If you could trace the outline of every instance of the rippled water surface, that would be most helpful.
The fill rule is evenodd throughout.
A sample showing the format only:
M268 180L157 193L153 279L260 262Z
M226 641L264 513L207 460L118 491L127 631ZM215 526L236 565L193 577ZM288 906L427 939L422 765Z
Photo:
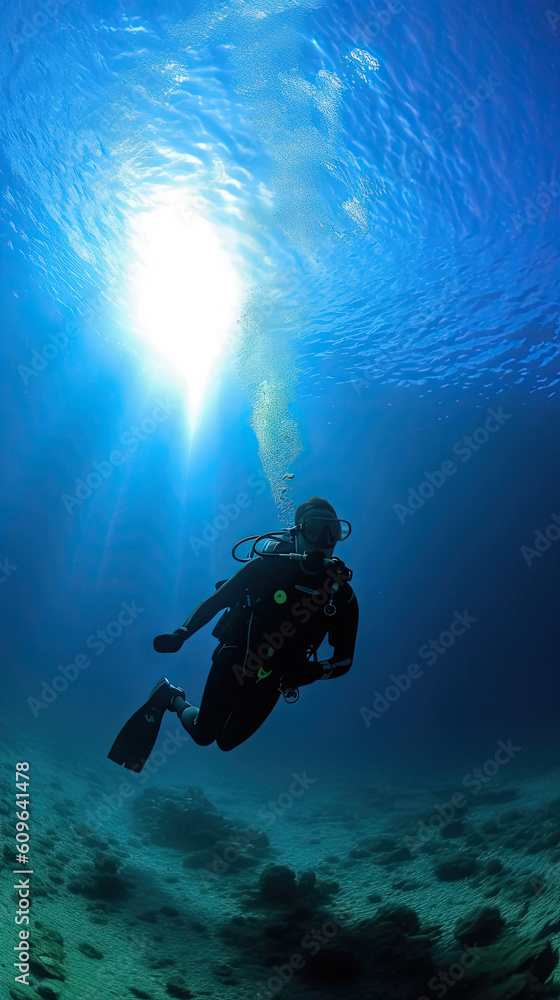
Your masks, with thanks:
M113 275L127 275L132 220L165 188L178 192L184 207L213 222L233 255L245 286L239 326L289 350L304 391L323 392L329 381L374 380L473 388L524 382L529 390L556 391L558 299L550 295L557 264L559 186L556 150L558 71L553 55L559 34L545 10L530 2L488 4L417 2L382 4L295 2L106 5L68 2L49 15L21 0L8 13L9 35L3 43L1 112L5 156L2 207L4 237L34 264L54 301L72 309L90 286L104 287ZM119 324L124 340L130 334L132 306L124 291L119 296ZM269 357L270 379L284 376Z
M558 791L560 500L558 469L559 5L551 0L188 0L5 0L0 48L0 281L2 296L1 587L3 724L0 799L11 816L16 761L30 762L33 877L32 953L47 963L38 996L84 1000L179 997L340 999L435 996L433 971L457 969L459 920L484 916L499 944L450 997L546 997L557 948L560 821ZM140 776L106 758L116 735L165 672L195 706L202 705L214 644L210 622L171 658L154 651L153 636L173 631L239 567L230 556L237 539L293 524L296 506L318 493L353 527L335 552L350 569L360 617L352 669L323 683L301 684L301 699L277 705L257 731L231 752L196 744L168 712L155 751ZM324 894L345 919L329 951L284 985L271 972L299 955ZM240 834L266 821L268 833L252 858L232 848ZM285 598L286 625L301 617L301 603L289 607L280 565L278 583L256 599ZM4 969L18 933L9 919L0 930ZM305 606L322 616L319 593L299 584ZM286 866L269 881L269 897L262 893L264 867L271 861ZM306 794L293 791L296 775L306 776ZM273 668L257 683L279 684ZM326 641L318 658L339 656ZM233 638L248 652L250 633Z

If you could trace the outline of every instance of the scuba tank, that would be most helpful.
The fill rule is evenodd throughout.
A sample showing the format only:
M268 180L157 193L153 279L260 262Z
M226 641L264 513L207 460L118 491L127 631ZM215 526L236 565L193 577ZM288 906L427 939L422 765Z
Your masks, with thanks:
M266 556L271 555L285 555L295 553L295 544L293 533L288 529L250 536L247 536L236 543L232 550L232 555L235 560L240 562L247 563L256 555ZM238 547L248 541L254 541L249 554L245 559L235 554Z

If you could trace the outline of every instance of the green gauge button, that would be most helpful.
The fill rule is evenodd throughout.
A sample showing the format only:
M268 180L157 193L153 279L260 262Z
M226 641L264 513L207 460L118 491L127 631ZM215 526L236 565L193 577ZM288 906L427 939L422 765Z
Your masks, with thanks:
M277 590L274 595L274 601L279 604L282 604L286 602L287 598L286 592L282 590Z

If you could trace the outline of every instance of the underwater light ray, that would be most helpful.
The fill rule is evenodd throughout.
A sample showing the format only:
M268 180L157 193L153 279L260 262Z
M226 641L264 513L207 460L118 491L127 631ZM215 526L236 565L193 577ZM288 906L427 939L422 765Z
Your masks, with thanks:
M241 304L241 285L232 258L223 245L223 235L199 212L192 209L188 198L178 191L160 193L151 209L141 213L133 221L132 247L135 257L131 285L137 333L171 365L173 373L185 385L191 426L199 412L214 368L226 349L235 327Z

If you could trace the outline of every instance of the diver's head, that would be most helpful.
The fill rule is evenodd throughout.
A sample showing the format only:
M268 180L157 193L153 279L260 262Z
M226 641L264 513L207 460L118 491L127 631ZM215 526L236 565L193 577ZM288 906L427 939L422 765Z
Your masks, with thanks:
M336 542L349 535L349 523L339 521L335 510L327 500L314 496L300 505L297 509L295 515L295 524L292 530L295 544L295 551L299 553L319 551L327 558L332 558Z

